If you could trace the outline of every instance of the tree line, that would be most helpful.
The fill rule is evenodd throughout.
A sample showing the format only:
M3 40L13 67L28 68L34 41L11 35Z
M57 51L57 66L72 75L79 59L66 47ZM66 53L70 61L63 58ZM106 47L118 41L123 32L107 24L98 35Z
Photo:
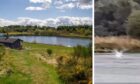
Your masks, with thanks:
M128 35L140 35L140 31L139 31L138 27L136 28L135 26L138 26L140 24L138 19L140 19L140 13L137 11L140 11L140 1L138 0L95 0L95 35L98 36L113 36ZM132 33L133 31L133 34Z
M22 33L26 34L24 33L31 35L29 34L34 35L76 35L87 36L87 37L92 35L92 25L86 25L70 26L58 26L57 28L53 27L41 26L43 27L39 26L27 26L15 25L12 25L8 26L0 27L0 33L8 33L6 32L11 33L15 33L15 34L19 33L22 34Z

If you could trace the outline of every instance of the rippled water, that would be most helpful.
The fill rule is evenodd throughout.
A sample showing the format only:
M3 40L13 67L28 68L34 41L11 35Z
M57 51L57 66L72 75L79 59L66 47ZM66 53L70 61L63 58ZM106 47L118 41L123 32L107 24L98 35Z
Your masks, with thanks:
M103 53L102 54L100 53L96 53L95 56L95 84L140 84L140 53L135 53L131 54L133 53L124 53L122 57L121 58L121 59L116 57L115 54L111 53L105 53L107 54Z

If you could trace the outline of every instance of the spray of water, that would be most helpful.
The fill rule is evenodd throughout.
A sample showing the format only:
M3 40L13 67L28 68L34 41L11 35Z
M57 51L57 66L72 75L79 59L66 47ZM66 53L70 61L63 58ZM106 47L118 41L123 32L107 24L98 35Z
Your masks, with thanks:
M123 54L123 51L114 50L115 57L118 58L122 58Z
M67 45L67 47L73 47L71 45Z

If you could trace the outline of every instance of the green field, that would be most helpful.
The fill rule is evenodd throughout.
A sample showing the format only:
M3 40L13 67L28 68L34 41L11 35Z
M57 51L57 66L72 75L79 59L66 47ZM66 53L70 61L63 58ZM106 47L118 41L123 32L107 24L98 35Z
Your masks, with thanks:
M70 55L72 52L72 48L60 46L56 46L43 44L27 43L23 43L23 48L22 50L18 50L6 48L6 53L4 57L2 59L0 63L1 68L0 69L0 83L3 84L63 84L61 80L59 78L55 66L56 68L57 63L56 61L57 57L62 56L70 56ZM53 53L50 57L47 53L47 49L51 49L53 52Z

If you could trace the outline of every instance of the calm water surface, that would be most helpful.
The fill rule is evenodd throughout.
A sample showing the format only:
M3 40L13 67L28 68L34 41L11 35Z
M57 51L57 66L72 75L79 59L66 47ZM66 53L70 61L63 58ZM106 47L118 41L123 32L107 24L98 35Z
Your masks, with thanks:
M140 84L140 53L132 53L134 54L127 53L123 54L121 58L117 58L113 53L105 53L107 54L96 53L95 56L95 84Z
M48 44L57 45L61 45L70 47L78 45L83 45L84 46L88 45L91 41L90 39L76 38L61 37L51 36L12 36L12 38L19 38L26 42L32 42L41 43Z

